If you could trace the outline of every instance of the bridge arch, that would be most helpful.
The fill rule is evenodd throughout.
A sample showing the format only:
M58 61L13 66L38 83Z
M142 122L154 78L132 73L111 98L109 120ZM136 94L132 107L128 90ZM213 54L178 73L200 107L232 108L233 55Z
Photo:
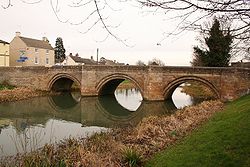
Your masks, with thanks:
M214 93L217 98L220 98L220 94L218 90L214 84L213 84L207 80L203 78L194 76L183 76L185 77L181 77L174 80L170 82L164 90L164 98L167 99L171 99L171 97L176 88L182 84L188 81L197 81L204 84L205 85L210 88L213 93Z
M66 91L70 90L72 85L75 82L80 88L81 83L78 79L73 76L70 75L66 73L60 73L56 75L51 78L48 84L48 90L61 91Z
M107 76L100 80L96 86L96 88L98 95L110 95L114 94L115 91L119 84L125 80L130 80L139 90L142 96L143 97L144 97L142 89L139 83L132 77L128 75L124 74L116 73L118 74L114 74Z

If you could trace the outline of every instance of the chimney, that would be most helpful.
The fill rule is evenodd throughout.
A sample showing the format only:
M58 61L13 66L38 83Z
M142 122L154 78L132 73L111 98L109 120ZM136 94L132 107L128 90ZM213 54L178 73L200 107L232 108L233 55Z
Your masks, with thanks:
M48 41L47 37L42 37L42 40L47 42Z
M91 56L91 60L93 60L93 56Z
M22 34L20 32L16 32L16 37L18 37Z

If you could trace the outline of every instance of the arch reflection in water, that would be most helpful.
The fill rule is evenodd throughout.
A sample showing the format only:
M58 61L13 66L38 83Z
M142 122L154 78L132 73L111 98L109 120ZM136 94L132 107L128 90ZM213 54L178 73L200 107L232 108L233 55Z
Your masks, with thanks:
M126 104L129 108L130 103L125 104L124 108L119 102L114 95L109 95L98 97L85 97L81 98L78 104L76 99L80 98L72 98L77 96L67 95L60 95L59 97L55 96L49 97L50 104L55 111L58 112L64 111L63 115L71 115L67 117L72 118L72 114L77 114L76 118L81 119L80 122L85 126L93 126L110 127L125 126L129 124L135 124L139 122L144 117L151 115L159 115L168 113L176 109L172 101L154 102L145 102L140 101L134 96L128 96L129 102L136 101L137 103L133 106L136 111L131 111L126 108ZM121 91L115 94L119 94L116 96L123 96L124 92L125 91ZM141 95L138 91L136 96ZM67 100L68 102L64 104L64 100Z
M143 99L141 94L139 90L140 89L135 88L131 88L129 89L116 89L115 94L114 92L115 97L120 105L131 111L136 111L139 107L140 106Z
M69 110L74 107L80 102L81 96L80 92L63 92L58 95L49 96L48 98L51 105L54 109L59 111L64 110Z
M59 97L50 96L46 97L39 97L31 99L9 103L0 103L0 120L5 120L4 121L2 126L0 121L0 144L4 149L8 155L16 153L14 144L10 142L10 136L7 134L12 134L12 138L16 138L16 142L21 140L20 136L26 136L27 132L34 135L39 134L41 142L36 146L40 147L44 144L48 142L60 140L68 136L72 136L87 135L102 129L101 127L111 127L124 126L138 123L143 118L152 115L160 115L172 112L175 107L171 101L170 105L165 102L142 102L140 106L136 111L132 112L126 109L119 104L114 96L98 98L99 97L94 97L82 98L78 103L79 97L74 95L58 95ZM65 100L67 97L69 102L65 105L60 102L61 99ZM26 141L24 142L29 144L35 141ZM27 140L33 139L33 137L28 136Z
M82 98L81 100L82 112L82 122L89 125L94 123L95 125L107 127L113 127L131 125L135 125L145 117L153 115L161 115L169 113L172 113L176 108L173 103L172 101L152 102L148 102L142 101L140 107L135 111L131 111L125 108L119 104L114 95L112 96L96 97L89 98ZM93 117L93 120L88 119ZM84 108L83 106L87 107L88 108Z

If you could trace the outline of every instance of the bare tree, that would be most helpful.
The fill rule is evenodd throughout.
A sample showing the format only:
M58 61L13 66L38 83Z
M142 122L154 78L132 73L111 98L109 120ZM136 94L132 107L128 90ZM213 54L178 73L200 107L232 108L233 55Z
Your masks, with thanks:
M165 63L161 60L157 58L153 58L153 59L148 61L148 65L152 65L161 66L165 66Z
M104 41L110 37L111 37L127 46L131 47L132 46L127 39L123 38L120 34L117 33L117 29L120 25L120 23L114 23L113 17L113 12L117 12L121 10L116 4L126 2L126 0L83 0L62 1L56 0L50 0L49 2L52 9L56 17L59 21L63 23L67 23L74 26L79 25L86 25L83 30L79 31L80 33L85 34L97 27L101 28L101 29L105 30L105 33L102 33L102 39L98 39L97 41L100 42ZM81 12L76 16L79 18L71 18L71 16L68 17L62 14L62 12L66 8L74 8L74 12L78 10ZM9 8L14 5L15 1L13 0L5 0L1 2L0 6L4 9ZM39 3L44 0L18 0L26 4L34 4ZM68 12L63 12L66 13Z
M218 18L223 17L228 22L230 22L230 32L234 40L234 47L235 53L241 54L250 59L250 0L134 0L148 9L154 9L153 12L162 12L167 16L179 21L179 23L175 29L163 36L166 38L170 35L176 35L181 34L184 30L198 31L202 30L207 31L202 24L205 20L209 20L215 16ZM119 41L128 46L130 46L127 40L119 36L121 34L115 33L119 24L115 25L111 22L112 20L111 16L113 15L112 11L120 10L114 8L113 2L119 3L130 2L127 0L78 0L66 1L69 7L77 9L80 8L89 14L82 16L82 20L77 22L73 22L68 18L63 19L60 15L60 7L59 0L50 0L51 7L59 21L75 25L86 24L87 21L89 26L82 33L86 33L98 26L102 28L106 31L106 36L102 40L106 40L109 36ZM4 9L11 7L14 0L0 1L6 3L1 5ZM23 2L31 4L38 3L43 0L19 0Z
M177 28L171 32L167 33L167 37L170 35L177 35L181 33L186 30L201 30L208 31L204 27L202 23L206 20L210 19L216 16L217 18L222 17L228 22L231 22L230 28L230 32L234 39L235 50L240 54L244 53L246 57L250 57L250 4L250 0L137 0L145 7L154 8L154 11L163 11L166 15L170 14L172 18L176 19L180 19Z
M136 65L141 66L146 66L146 65L142 60L138 60L136 63Z

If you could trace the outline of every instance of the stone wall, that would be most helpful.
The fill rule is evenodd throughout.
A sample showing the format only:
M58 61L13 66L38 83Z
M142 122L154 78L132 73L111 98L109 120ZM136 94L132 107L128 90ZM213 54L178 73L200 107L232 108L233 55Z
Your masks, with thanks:
M201 67L197 68L191 67L170 67L148 66L86 66L64 66L42 67L0 67L0 82L7 81L12 85L21 86L25 86L41 90L51 90L52 86L58 79L63 78L69 79L77 83L81 88L81 92L82 96L96 96L100 94L101 89L105 86L113 87L117 85L112 81L122 81L125 79L132 81L138 88L143 96L144 100L163 100L170 97L177 86L187 81L192 80L200 81L212 89L218 97L224 100L231 100L248 93L250 89L250 69L244 68L211 68Z

